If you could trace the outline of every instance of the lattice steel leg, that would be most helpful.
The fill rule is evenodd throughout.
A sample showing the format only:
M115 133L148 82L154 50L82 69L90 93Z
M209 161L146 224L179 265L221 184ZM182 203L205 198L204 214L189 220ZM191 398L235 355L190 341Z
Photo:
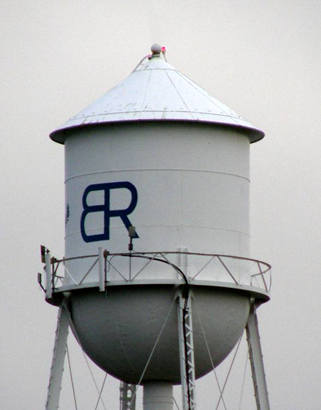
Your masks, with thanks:
M247 338L249 350L249 354L251 365L252 375L254 387L257 406L257 410L270 410L267 387L264 369L263 358L260 340L257 317L256 314L256 309L254 305L252 305L248 321L246 328Z
M135 410L136 408L136 396L133 400L132 398L136 393L136 385L123 382L120 382L120 410Z
M68 316L65 308L61 306L58 313L57 325L53 355L48 389L46 406L46 410L54 410L58 409L64 366L64 362L66 353L66 349L68 333Z
M195 393L195 373L194 352L193 335L192 318L191 299L189 295L186 299L179 295L178 302L178 330L179 342L180 364L182 390L183 410L196 410Z

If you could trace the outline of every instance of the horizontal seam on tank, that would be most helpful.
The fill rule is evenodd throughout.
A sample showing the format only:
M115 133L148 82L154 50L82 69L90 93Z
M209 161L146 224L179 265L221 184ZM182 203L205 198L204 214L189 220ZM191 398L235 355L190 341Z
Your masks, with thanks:
M80 177L94 175L110 173L125 172L181 172L205 173L224 175L243 179L250 182L250 178L240 175L221 171L201 170L194 169L174 168L163 169L151 168L144 169L133 169L113 170L95 171L95 172L79 174L68 177L65 181L65 183L72 179L78 178Z
M237 230L222 228L204 226L188 225L179 225L178 227L198 229L218 230L220 231L231 232L243 235L250 237L250 233L244 232ZM144 228L148 227L149 228L177 228L177 225L141 225L138 227ZM66 240L67 238L75 235L79 235L80 231L76 231L68 233L69 234L64 236ZM97 230L88 228L86 232L91 232ZM123 229L123 227L116 227L112 229Z

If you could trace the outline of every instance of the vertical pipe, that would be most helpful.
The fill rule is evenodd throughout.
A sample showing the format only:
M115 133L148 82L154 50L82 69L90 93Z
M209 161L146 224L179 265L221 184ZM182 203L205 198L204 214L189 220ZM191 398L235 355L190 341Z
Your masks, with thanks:
M173 410L173 387L171 383L165 382L159 382L149 382L144 384L143 407L144 410Z

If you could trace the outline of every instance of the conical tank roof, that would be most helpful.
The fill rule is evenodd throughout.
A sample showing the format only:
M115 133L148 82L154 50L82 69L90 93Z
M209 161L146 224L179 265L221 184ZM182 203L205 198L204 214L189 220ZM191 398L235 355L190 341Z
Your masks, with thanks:
M100 124L145 121L183 121L207 123L239 128L245 130L249 136L251 143L263 138L264 134L225 105L210 95L186 76L178 71L166 61L164 49L155 44L152 48L152 54L144 58L127 78L110 90L104 95L79 113L71 118L62 126L51 133L50 137L56 142L64 143L65 137L64 131L75 128Z

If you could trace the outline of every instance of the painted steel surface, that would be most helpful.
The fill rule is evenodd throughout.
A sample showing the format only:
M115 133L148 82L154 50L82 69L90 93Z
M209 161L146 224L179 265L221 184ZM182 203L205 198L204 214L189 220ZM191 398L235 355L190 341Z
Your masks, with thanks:
M99 246L113 252L123 252L127 250L128 238L128 225L135 225L138 237L133 240L135 251L175 250L184 249L194 252L214 252L231 255L248 256L249 226L249 143L247 136L235 130L221 128L215 129L207 124L161 124L153 123L138 125L121 124L110 127L90 129L76 130L65 142L66 156L66 257L96 253ZM79 280L92 261L73 261L68 263L68 269L75 281ZM168 277L158 277L158 268L164 272L164 266L153 264L153 279ZM97 279L97 265L86 278L85 283ZM189 269L195 271L204 262L202 258ZM139 279L148 279L143 274ZM168 278L174 278L172 272Z
M84 350L97 365L114 376L129 383L137 384L141 377L147 361L159 335L160 337L141 383L159 380L177 384L181 383L179 353L176 297L177 287L170 285L156 286L127 286L109 288L106 295L93 289L72 292L70 301L73 329ZM192 290L193 327L194 333L195 377L199 378L213 369L204 337L205 333L215 367L222 362L232 349L242 333L248 318L250 303L248 295L234 292L229 290L199 287L195 286Z
M57 142L64 143L65 135L63 131L71 128L89 125L135 121L175 121L204 122L245 129L252 142L262 139L264 134L225 105L213 97L187 77L168 64L161 55L156 55L151 58L145 58L125 80L110 90L103 96L66 122L63 126L55 130L51 135L52 139Z

